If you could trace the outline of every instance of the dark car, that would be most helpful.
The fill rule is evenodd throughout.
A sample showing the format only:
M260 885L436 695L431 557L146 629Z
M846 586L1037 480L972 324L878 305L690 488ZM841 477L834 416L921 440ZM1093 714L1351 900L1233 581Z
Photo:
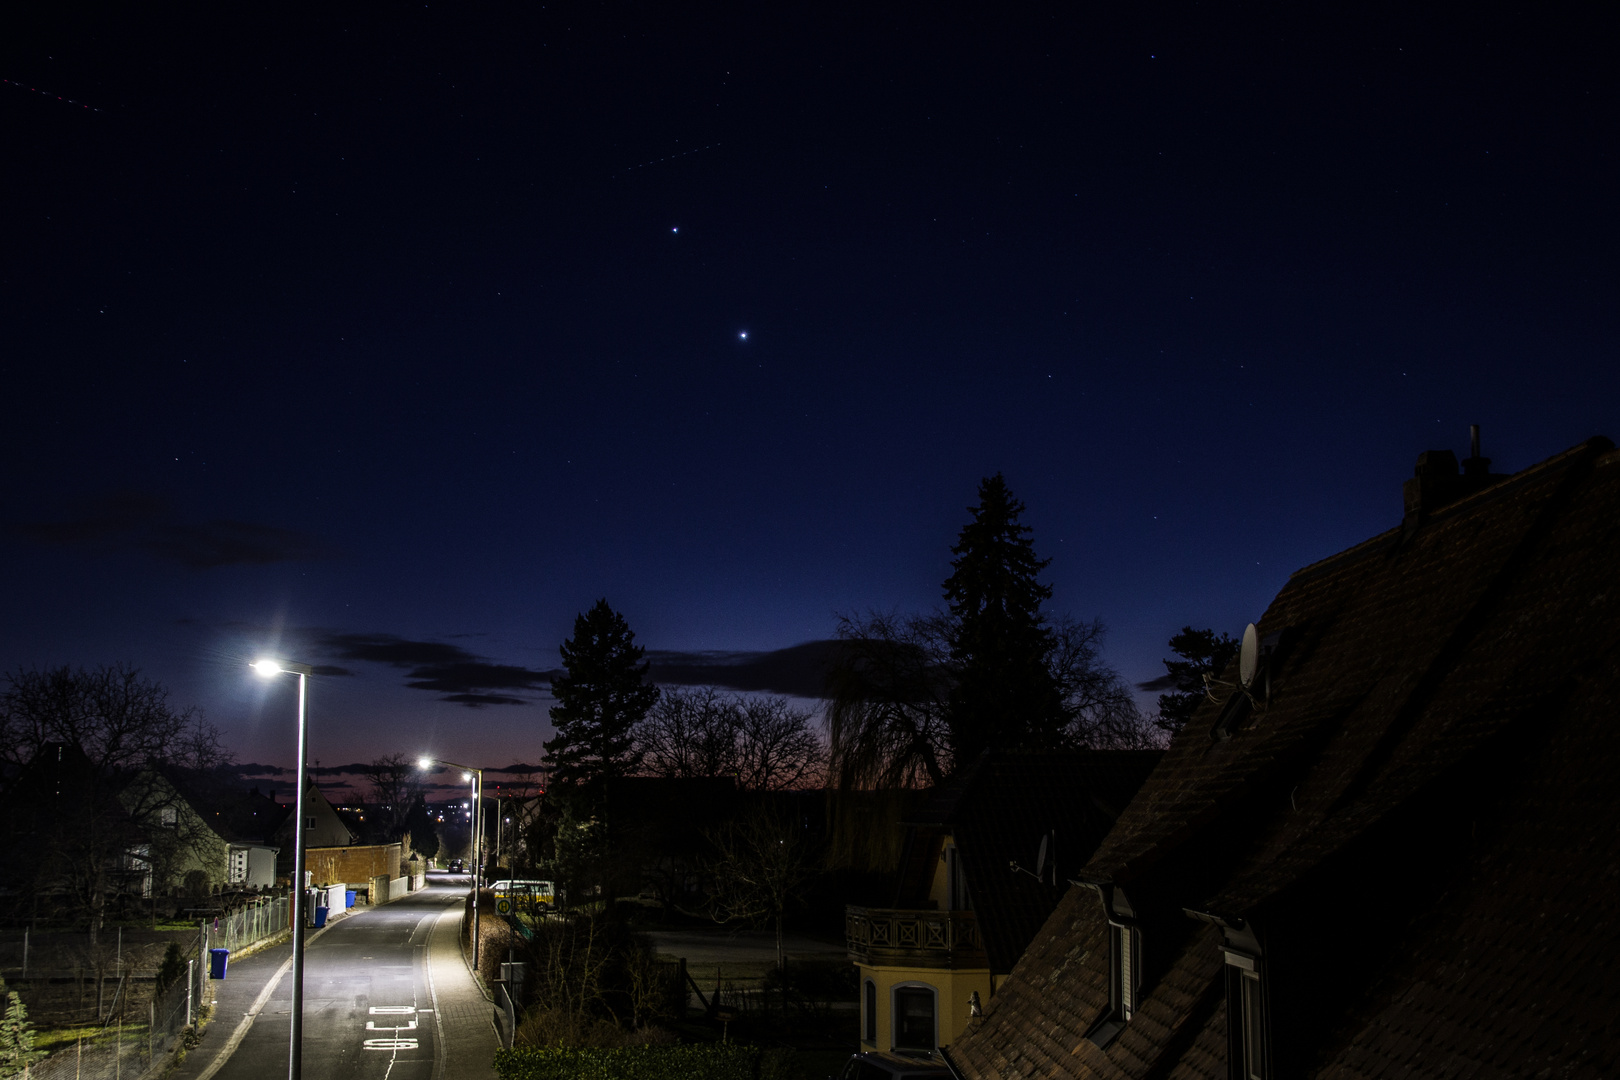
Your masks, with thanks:
M448 871L454 873L459 873L464 872L464 861L460 859L451 859L448 865Z
M847 1061L837 1080L948 1080L954 1076L947 1066L937 1059L905 1057L881 1052L869 1051L855 1054Z

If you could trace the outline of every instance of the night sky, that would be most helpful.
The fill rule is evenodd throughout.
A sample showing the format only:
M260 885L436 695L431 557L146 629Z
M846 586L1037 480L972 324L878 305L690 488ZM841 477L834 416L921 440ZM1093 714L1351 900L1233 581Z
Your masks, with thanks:
M292 683L268 691L245 666L265 650L340 670L312 684L313 756L342 763L397 750L492 765L540 758L547 672L576 614L605 596L664 664L737 659L831 637L837 613L933 607L979 478L1000 471L1023 502L1060 611L1108 624L1107 659L1133 682L1161 675L1165 640L1185 623L1241 632L1294 570L1399 523L1401 483L1423 449L1467 450L1468 424L1479 423L1496 471L1516 471L1597 433L1620 438L1615 39L1601 6L1105 5L854 6L555 3L497 8L431 3L300 16L285 8L35 5L7 12L0 37L1 369L0 668L130 662L208 712L242 761L292 763Z

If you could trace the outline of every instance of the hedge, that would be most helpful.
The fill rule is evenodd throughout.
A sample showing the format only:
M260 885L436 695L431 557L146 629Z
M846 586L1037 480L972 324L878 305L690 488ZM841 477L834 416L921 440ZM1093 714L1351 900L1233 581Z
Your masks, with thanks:
M494 1063L499 1080L764 1080L784 1074L785 1052L760 1048L738 1043L579 1049L527 1047L497 1050Z

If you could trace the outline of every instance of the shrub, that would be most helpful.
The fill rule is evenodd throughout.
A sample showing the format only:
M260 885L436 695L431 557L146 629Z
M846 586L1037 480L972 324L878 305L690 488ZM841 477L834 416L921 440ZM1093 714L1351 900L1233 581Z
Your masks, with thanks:
M178 944L174 942L169 942L155 980L154 995L160 995L179 980L186 973L187 963Z
M9 992L3 1016L0 1020L0 1078L9 1078L25 1072L29 1066L46 1056L45 1052L34 1049L34 1027L27 1019L27 1012L17 992Z
M785 1074L786 1051L768 1050L736 1043L580 1049L531 1047L496 1051L495 1067L499 1080L757 1080L768 1080Z

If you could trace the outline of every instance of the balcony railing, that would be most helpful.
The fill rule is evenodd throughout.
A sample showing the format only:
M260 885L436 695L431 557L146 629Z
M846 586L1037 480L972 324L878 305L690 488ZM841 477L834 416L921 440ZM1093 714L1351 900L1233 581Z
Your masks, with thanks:
M846 906L846 943L851 961L874 966L901 966L954 969L979 968L988 964L975 913L971 911L876 909Z

